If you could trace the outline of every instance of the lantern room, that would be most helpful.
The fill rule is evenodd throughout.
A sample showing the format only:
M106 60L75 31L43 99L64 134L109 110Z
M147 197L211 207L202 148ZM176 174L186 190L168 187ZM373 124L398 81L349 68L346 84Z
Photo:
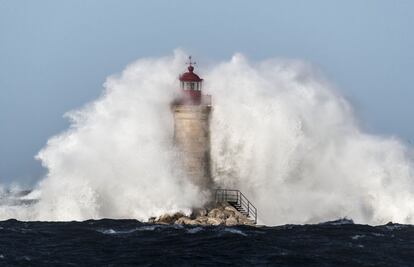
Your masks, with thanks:
M181 89L182 95L183 93L183 98L184 104L189 104L198 105L201 103L202 93L201 94L202 87L202 83L203 79L201 79L198 75L194 73L194 69L193 65L195 65L195 62L192 62L192 59L190 55L189 60L188 67L188 71L184 73L179 77Z

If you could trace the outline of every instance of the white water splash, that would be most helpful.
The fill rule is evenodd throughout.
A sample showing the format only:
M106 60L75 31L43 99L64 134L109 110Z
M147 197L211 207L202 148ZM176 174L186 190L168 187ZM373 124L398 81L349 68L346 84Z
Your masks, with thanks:
M240 55L235 55L232 60L216 67L206 78L215 100L215 107L212 125L212 143L215 178L216 182L226 187L238 188L250 197L258 208L261 221L268 224L301 223L313 223L345 217L351 218L358 223L382 224L389 221L408 223L414 223L414 198L413 161L407 156L408 151L400 142L392 138L383 138L363 133L357 126L349 104L325 81L312 71L311 67L301 62L287 62L271 60L254 65L248 62Z
M270 60L258 63L251 63L237 53L230 61L196 71L205 79L205 90L213 96L213 111L211 123L213 175L218 187L240 188L258 208L260 221L267 224L310 223L348 217L359 223L379 224L389 222L414 223L413 163L406 148L396 139L373 136L360 132L349 104L307 64L296 61ZM169 105L178 87L177 75L184 70L185 53L178 51L171 57L139 60L126 68L120 76L109 77L105 84L105 91L100 98L81 109L68 113L71 123L70 129L50 139L38 157L49 172L36 188L41 200L33 207L9 209L0 207L0 217L4 219L12 217L25 220L81 220L104 217L145 219L168 212L182 211L188 213L192 207L201 206L206 200L205 196L194 187L177 167L172 141L173 123Z

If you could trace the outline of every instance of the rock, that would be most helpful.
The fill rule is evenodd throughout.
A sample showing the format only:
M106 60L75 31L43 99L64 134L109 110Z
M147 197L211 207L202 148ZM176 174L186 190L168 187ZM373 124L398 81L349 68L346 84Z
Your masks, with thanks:
M195 220L193 220L188 217L185 216L180 218L175 221L175 224L190 225L195 225L200 224Z
M220 210L217 208L213 208L212 210L208 212L207 216L211 218L213 218L217 217L217 214Z
M195 218L203 216L206 216L208 214L208 210L205 208L196 208L198 209L194 209L191 215L191 218Z
M236 209L234 217L238 219L247 219L247 217L238 211Z
M231 217L227 218L225 222L226 226L231 226L238 225L238 220L234 217Z
M212 225L220 225L224 223L224 221L216 218L209 217L207 220L207 224Z
M210 214L209 212L208 217L210 218L214 218L223 220L227 219L228 216L223 212L225 211L219 210L215 211L215 212Z
M228 212L226 211L222 211L218 214L217 214L220 219L225 220L231 216L232 215Z
M208 218L207 216L206 216L200 216L202 217L198 217L195 221L200 222L198 223L204 225L207 224Z
M225 225L227 226L242 225L240 224L253 226L254 225L253 221L249 219L227 203L216 203L206 208L194 209L190 217L186 216L181 213L169 214L161 215L158 219L152 218L148 219L150 223L168 224L195 225Z
M185 215L181 213L176 213L171 215L169 214L165 214L161 216L155 221L156 223L167 224L171 224L175 222L177 220Z
M226 209L222 212L225 214L226 218L235 217L236 217L235 214L235 212L230 210L226 210Z
M229 205L230 206L226 206L225 205L224 210L227 211L235 213L238 212L235 208Z
M240 217L238 217L238 224L249 225L254 225L254 223L252 222L253 221L244 216Z

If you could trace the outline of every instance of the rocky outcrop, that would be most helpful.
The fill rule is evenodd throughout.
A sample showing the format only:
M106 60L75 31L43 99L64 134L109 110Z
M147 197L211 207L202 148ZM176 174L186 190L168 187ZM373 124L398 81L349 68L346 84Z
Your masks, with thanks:
M243 225L254 225L254 222L238 211L233 207L227 203L218 203L208 208L195 209L191 215L187 216L181 213L169 214L162 215L158 218L153 218L148 221L152 223L165 224L170 224L193 225L224 225L228 226Z

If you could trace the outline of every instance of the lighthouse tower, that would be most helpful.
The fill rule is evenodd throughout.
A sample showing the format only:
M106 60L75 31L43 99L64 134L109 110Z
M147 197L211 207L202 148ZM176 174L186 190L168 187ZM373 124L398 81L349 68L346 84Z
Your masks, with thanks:
M194 68L195 62L192 62L190 55L188 65L188 71L179 76L180 84L180 96L173 103L172 108L174 119L174 142L180 153L182 165L186 174L196 186L203 190L209 190L212 184L210 172L210 139L209 122L211 110L211 96L202 94L202 84L203 80L194 72Z

